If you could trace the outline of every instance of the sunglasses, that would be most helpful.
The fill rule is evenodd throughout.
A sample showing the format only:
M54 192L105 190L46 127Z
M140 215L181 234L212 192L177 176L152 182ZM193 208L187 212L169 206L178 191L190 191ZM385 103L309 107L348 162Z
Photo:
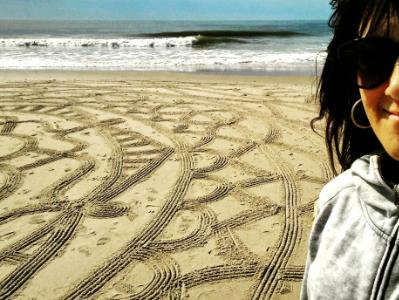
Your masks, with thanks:
M355 83L360 89L372 89L378 87L389 79L392 73L395 63L399 56L399 44L387 38L379 37L367 37L365 38L358 38L342 44L338 49L338 58L349 80Z

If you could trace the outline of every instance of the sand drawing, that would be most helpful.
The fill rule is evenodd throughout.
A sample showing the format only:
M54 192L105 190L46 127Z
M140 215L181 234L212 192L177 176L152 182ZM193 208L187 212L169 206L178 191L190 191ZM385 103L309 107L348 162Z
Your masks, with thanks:
M223 299L294 299L298 297L306 257L307 236L312 220L314 202L322 185L332 177L324 152L323 139L310 131L309 122L315 113L315 107L307 101L310 91L309 86L284 83L263 84L248 82L239 85L227 82L184 82L145 80L115 81L53 81L3 82L0 87L0 299Z

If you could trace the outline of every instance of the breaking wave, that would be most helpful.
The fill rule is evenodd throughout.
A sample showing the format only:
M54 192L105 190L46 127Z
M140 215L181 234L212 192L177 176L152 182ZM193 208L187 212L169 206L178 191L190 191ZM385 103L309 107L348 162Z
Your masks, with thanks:
M14 47L37 48L49 47L66 48L87 48L94 47L119 49L120 48L161 48L184 47L206 47L218 44L247 43L245 40L236 38L220 37L197 35L198 36L176 37L144 38L118 39L90 39L68 38L44 38L34 39L30 38L6 39L0 40L0 47Z

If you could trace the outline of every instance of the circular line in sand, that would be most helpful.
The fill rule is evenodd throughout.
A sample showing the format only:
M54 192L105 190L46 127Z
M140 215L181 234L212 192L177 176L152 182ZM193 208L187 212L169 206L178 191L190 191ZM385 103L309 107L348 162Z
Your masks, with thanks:
M10 136L0 136L0 158L8 156L21 150L25 145L25 143L20 139Z

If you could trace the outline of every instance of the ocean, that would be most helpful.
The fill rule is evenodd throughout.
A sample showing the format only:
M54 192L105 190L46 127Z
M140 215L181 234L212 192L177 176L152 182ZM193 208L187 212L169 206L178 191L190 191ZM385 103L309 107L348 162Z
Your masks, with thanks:
M325 20L317 21L146 21L23 21L0 20L0 69L54 69L77 70L118 70L210 72L214 71L301 74L313 75L322 67L325 57L325 51L332 33Z

